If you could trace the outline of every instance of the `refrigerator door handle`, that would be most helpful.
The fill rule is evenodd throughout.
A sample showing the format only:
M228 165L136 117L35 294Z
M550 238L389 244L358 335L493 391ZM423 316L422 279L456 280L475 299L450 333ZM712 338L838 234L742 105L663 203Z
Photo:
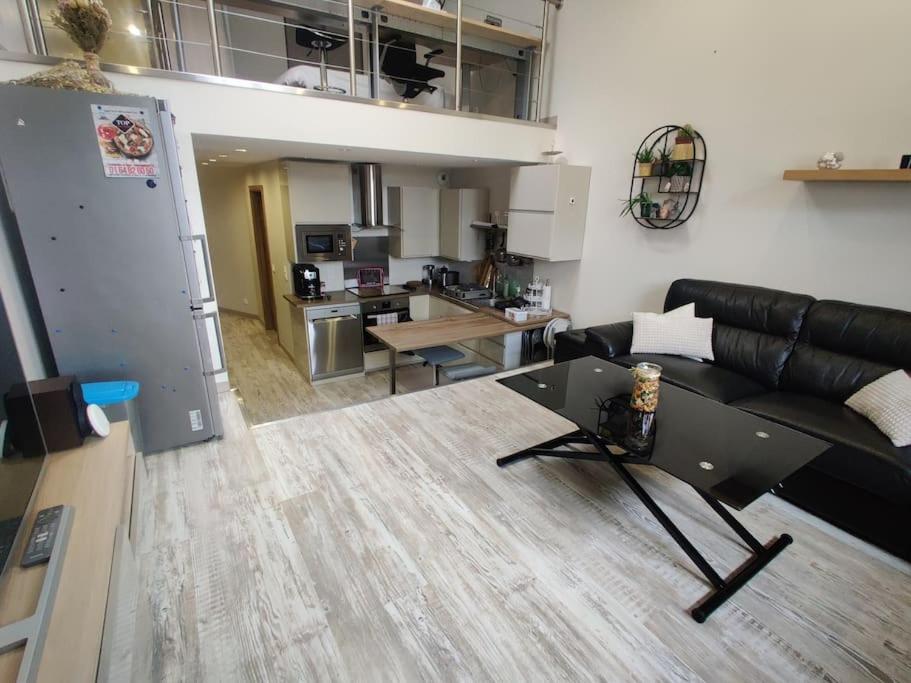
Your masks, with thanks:
M226 371L226 356L220 326L218 323L218 311L201 314L194 314L193 318L199 329L200 343L203 340L208 340L208 329L204 322L207 319L213 319L217 345L221 362L221 367L217 368L213 367L203 371L203 376L213 376Z
M208 296L203 298L191 298L191 308L215 302L215 293L214 282L210 266L210 257L207 242L207 238L205 234L195 234L187 236L181 236L180 240L185 243L198 242L201 247L207 286Z

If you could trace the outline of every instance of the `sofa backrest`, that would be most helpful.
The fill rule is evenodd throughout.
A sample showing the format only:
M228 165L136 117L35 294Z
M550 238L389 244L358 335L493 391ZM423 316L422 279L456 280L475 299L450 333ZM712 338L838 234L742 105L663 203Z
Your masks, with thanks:
M781 384L783 390L807 393L832 400L842 402L865 385L896 369L911 370L911 313L903 311L822 299L811 306L794 351L786 365Z
M714 364L750 377L771 389L777 389L786 363L795 345L807 311L815 300L810 296L753 286L700 280L683 279L672 282L665 300L665 312L694 301L697 317L713 317L713 338Z

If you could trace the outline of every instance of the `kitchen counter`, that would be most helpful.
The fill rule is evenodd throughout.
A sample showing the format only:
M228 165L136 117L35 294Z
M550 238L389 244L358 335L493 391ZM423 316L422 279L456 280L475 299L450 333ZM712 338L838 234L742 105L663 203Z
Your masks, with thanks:
M534 327L538 327L554 318L570 318L569 314L555 309L551 315L534 317L524 322L518 322L508 319L503 311L490 306L477 304L445 295L438 287L429 288L423 287L407 292L367 298L358 297L347 290L328 292L323 299L314 301L304 300L293 294L284 294L284 298L293 306L301 309L338 306L344 304L354 304L372 300L380 300L394 298L427 295L456 304L470 311L483 313L496 319L505 321L519 330Z
M517 322L507 318L504 311L488 305L479 305L470 300L462 300L445 295L437 286L430 289L422 288L411 293L412 295L427 294L446 301L454 303L469 310L483 313L493 318L507 322L518 329L537 327L555 318L569 319L569 314L555 309L550 315L531 317L525 322Z

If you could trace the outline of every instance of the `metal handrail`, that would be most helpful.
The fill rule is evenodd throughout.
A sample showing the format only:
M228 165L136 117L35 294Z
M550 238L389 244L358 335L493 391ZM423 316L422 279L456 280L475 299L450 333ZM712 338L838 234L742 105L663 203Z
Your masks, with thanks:
M503 58L500 65L483 63L487 58L473 61L464 59L463 44L464 8L483 11L487 10L466 0L456 0L455 19L454 109L461 112L463 105L463 93L495 94L502 91L498 86L486 91L483 74L498 71L522 77L522 88L516 90L515 114L527 120L541 121L548 38L549 5L562 6L562 0L541 0L543 7L541 25L507 15L503 17L541 30L541 49L529 48L517 51L518 57L510 56L509 48L495 47L497 41L475 35L469 43L484 54L485 43ZM384 13L381 5L357 9L362 18L356 18L355 0L327 0L334 5L347 5L347 24L349 96L357 96L358 73L369 76L371 96L376 98L380 91L379 18ZM153 61L165 69L186 73L183 45L201 43L183 40L178 6L187 4L176 0L146 0L147 13L151 22L150 49L158 54ZM280 56L221 44L218 32L218 14L235 15L254 20L271 21L265 18L237 13L216 5L216 0L204 0L204 6L192 5L194 9L205 10L208 26L211 67L218 78L225 75L222 49L279 58ZM27 24L25 32L29 53L47 56L47 45L37 0L17 0L23 20ZM358 43L369 43L372 68L357 69ZM355 27L356 20L370 27L370 39L357 37ZM169 4L174 15L168 28L161 4ZM448 29L440 29L439 36L430 40L452 41ZM172 55L166 45L173 41L177 45L176 64L172 64ZM339 8L328 12L340 22L343 11ZM464 71L467 65L471 78L466 89ZM288 62L311 63L285 56ZM431 31L428 36L438 34L432 25L426 25ZM394 17L399 26L410 21ZM172 28L177 40L165 36ZM480 88L471 87L476 78L480 80ZM158 14L152 10L157 4Z

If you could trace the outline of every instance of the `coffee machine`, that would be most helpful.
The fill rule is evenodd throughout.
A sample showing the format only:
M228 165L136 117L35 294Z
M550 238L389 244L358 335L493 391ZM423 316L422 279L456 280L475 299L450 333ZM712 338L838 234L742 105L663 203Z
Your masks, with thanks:
M310 300L317 300L322 298L320 275L318 268L311 264L296 263L292 267L293 284L295 293L299 298Z

